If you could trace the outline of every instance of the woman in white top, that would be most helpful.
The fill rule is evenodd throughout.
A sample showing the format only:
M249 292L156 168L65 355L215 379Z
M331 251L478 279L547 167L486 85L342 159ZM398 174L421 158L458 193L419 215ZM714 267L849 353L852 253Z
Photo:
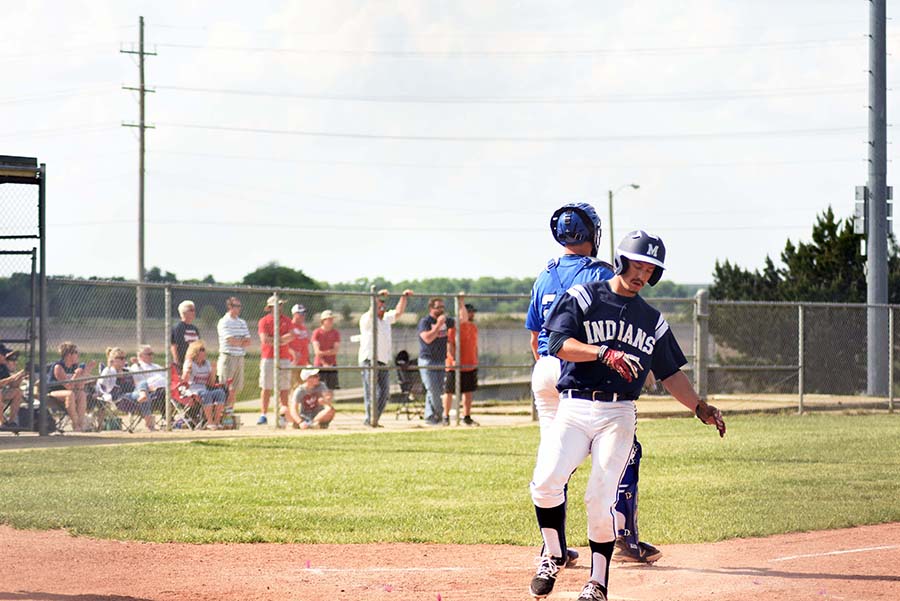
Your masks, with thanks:
M201 401L206 422L206 429L216 430L221 429L221 423L226 397L225 391L218 387L212 388L216 383L216 367L214 363L207 360L205 343L202 339L191 343L187 348L182 377L182 381L189 385L190 392L198 395Z
M143 416L147 429L151 431L156 430L155 419L151 412L151 403L149 397L149 391L145 380L139 383L135 382L135 390L128 392L124 392L125 386L132 377L127 374L125 353L121 348L115 347L106 348L107 364L97 382L97 389L106 401L111 402L121 411L129 413L139 413Z

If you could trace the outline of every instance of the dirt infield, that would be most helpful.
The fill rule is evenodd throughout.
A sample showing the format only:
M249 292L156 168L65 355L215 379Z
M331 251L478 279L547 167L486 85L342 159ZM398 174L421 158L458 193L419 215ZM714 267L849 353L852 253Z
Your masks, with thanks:
M70 601L219 600L391 600L396 601L531 600L526 588L532 573L533 547L390 544L380 545L285 545L267 544L200 545L117 542L73 537L62 531L30 532L0 526L0 548L6 565L15 564L15 569L3 569L0 600ZM894 600L900 598L900 523L886 525L728 541L714 544L664 546L665 556L654 566L615 564L611 571L611 600L706 600ZM583 565L562 572L552 599L574 599L589 576L586 549L582 549Z

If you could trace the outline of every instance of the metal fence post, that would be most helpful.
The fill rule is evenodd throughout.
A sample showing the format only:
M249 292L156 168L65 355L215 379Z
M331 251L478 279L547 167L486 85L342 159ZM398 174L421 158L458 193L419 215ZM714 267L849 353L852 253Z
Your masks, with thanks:
M280 427L280 410L281 412L279 381L278 381L280 366L280 348L281 344L280 337L280 310L278 293L276 290L272 296L274 297L273 316L273 376L272 403L275 407L274 412L274 426L276 430Z
M371 368L368 374L370 395L370 424L372 428L377 427L380 416L377 411L378 403L378 362L377 358L378 354L378 325L377 298L374 284L370 286L371 295L370 304L370 309L372 320L372 330L371 334L372 340L372 347L370 363Z
M799 303L798 308L798 414L803 414L804 410L804 320L804 305Z
M461 353L461 334L462 326L460 319L463 310L465 310L463 298L463 292L460 292L455 300L457 317L454 338L455 347L454 358L455 365L454 370L455 385L454 398L454 407L456 414L456 425L458 426L461 421L460 414L461 396L462 398L461 385L461 373L460 369Z
M142 274L136 285L136 348L145 343L145 327L144 323L146 312L146 292L142 284Z
M695 324L694 333L694 382L698 395L702 398L706 398L708 393L708 370L707 347L709 311L708 290L702 289L695 294L694 317Z
M888 313L888 326L889 332L888 343L888 409L891 414L894 410L894 394L893 390L894 380L894 308L889 306Z
M171 377L171 364L174 358L170 356L170 348L168 335L171 330L171 286L166 286L164 290L164 322L163 345L166 371L165 374L166 380L165 403L165 415L166 431L172 431L172 411L171 388L172 384Z

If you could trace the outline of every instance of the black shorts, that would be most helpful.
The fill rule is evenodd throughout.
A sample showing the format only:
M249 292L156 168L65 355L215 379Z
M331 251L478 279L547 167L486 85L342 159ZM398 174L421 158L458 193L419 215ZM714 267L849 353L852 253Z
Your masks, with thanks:
M329 370L325 368L319 368L319 375L321 380L329 390L340 389L338 374L340 373L336 370Z
M463 393L476 391L478 387L478 376L477 369L470 371L462 371L460 380L461 390ZM455 371L450 371L446 373L444 392L446 393L455 394L456 390L455 377Z

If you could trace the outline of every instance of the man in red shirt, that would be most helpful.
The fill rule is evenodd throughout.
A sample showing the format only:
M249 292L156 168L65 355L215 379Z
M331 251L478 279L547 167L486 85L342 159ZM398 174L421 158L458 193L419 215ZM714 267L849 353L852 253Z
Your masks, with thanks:
M293 366L307 366L310 364L309 359L309 348L310 336L307 328L305 324L306 310L305 306L301 304L296 304L291 308L292 320L292 331L294 337L289 346ZM301 383L300 373L301 369L291 369L291 389L295 388Z
M265 309L266 314L258 321L258 332L261 344L261 356L259 382L261 390L261 414L257 422L258 426L266 424L270 399L274 388L274 345L275 341L273 309L276 301L276 296L272 295L267 301ZM279 348L279 362L278 381L280 408L280 415L287 411L288 397L290 386L290 376L291 356L289 348L289 344L294 338L291 319L284 315L282 311L284 301L279 299L279 334L278 338Z
M334 326L334 313L330 310L323 310L320 319L321 326L315 330L312 336L312 344L315 355L314 360L314 366L322 368L336 366L341 337L339 332ZM339 388L338 370L320 369L320 375L322 382L326 384L329 390L334 390Z
M477 309L471 304L465 304L460 313L459 319L460 335L460 350L459 354L460 364L460 387L463 403L463 415L462 424L469 426L479 426L478 422L471 418L471 410L473 395L478 386L478 329L473 320ZM456 334L455 328L451 327L447 332L448 340L446 366L447 376L445 383L445 392L443 400L444 422L448 423L453 397L456 392L455 374Z

